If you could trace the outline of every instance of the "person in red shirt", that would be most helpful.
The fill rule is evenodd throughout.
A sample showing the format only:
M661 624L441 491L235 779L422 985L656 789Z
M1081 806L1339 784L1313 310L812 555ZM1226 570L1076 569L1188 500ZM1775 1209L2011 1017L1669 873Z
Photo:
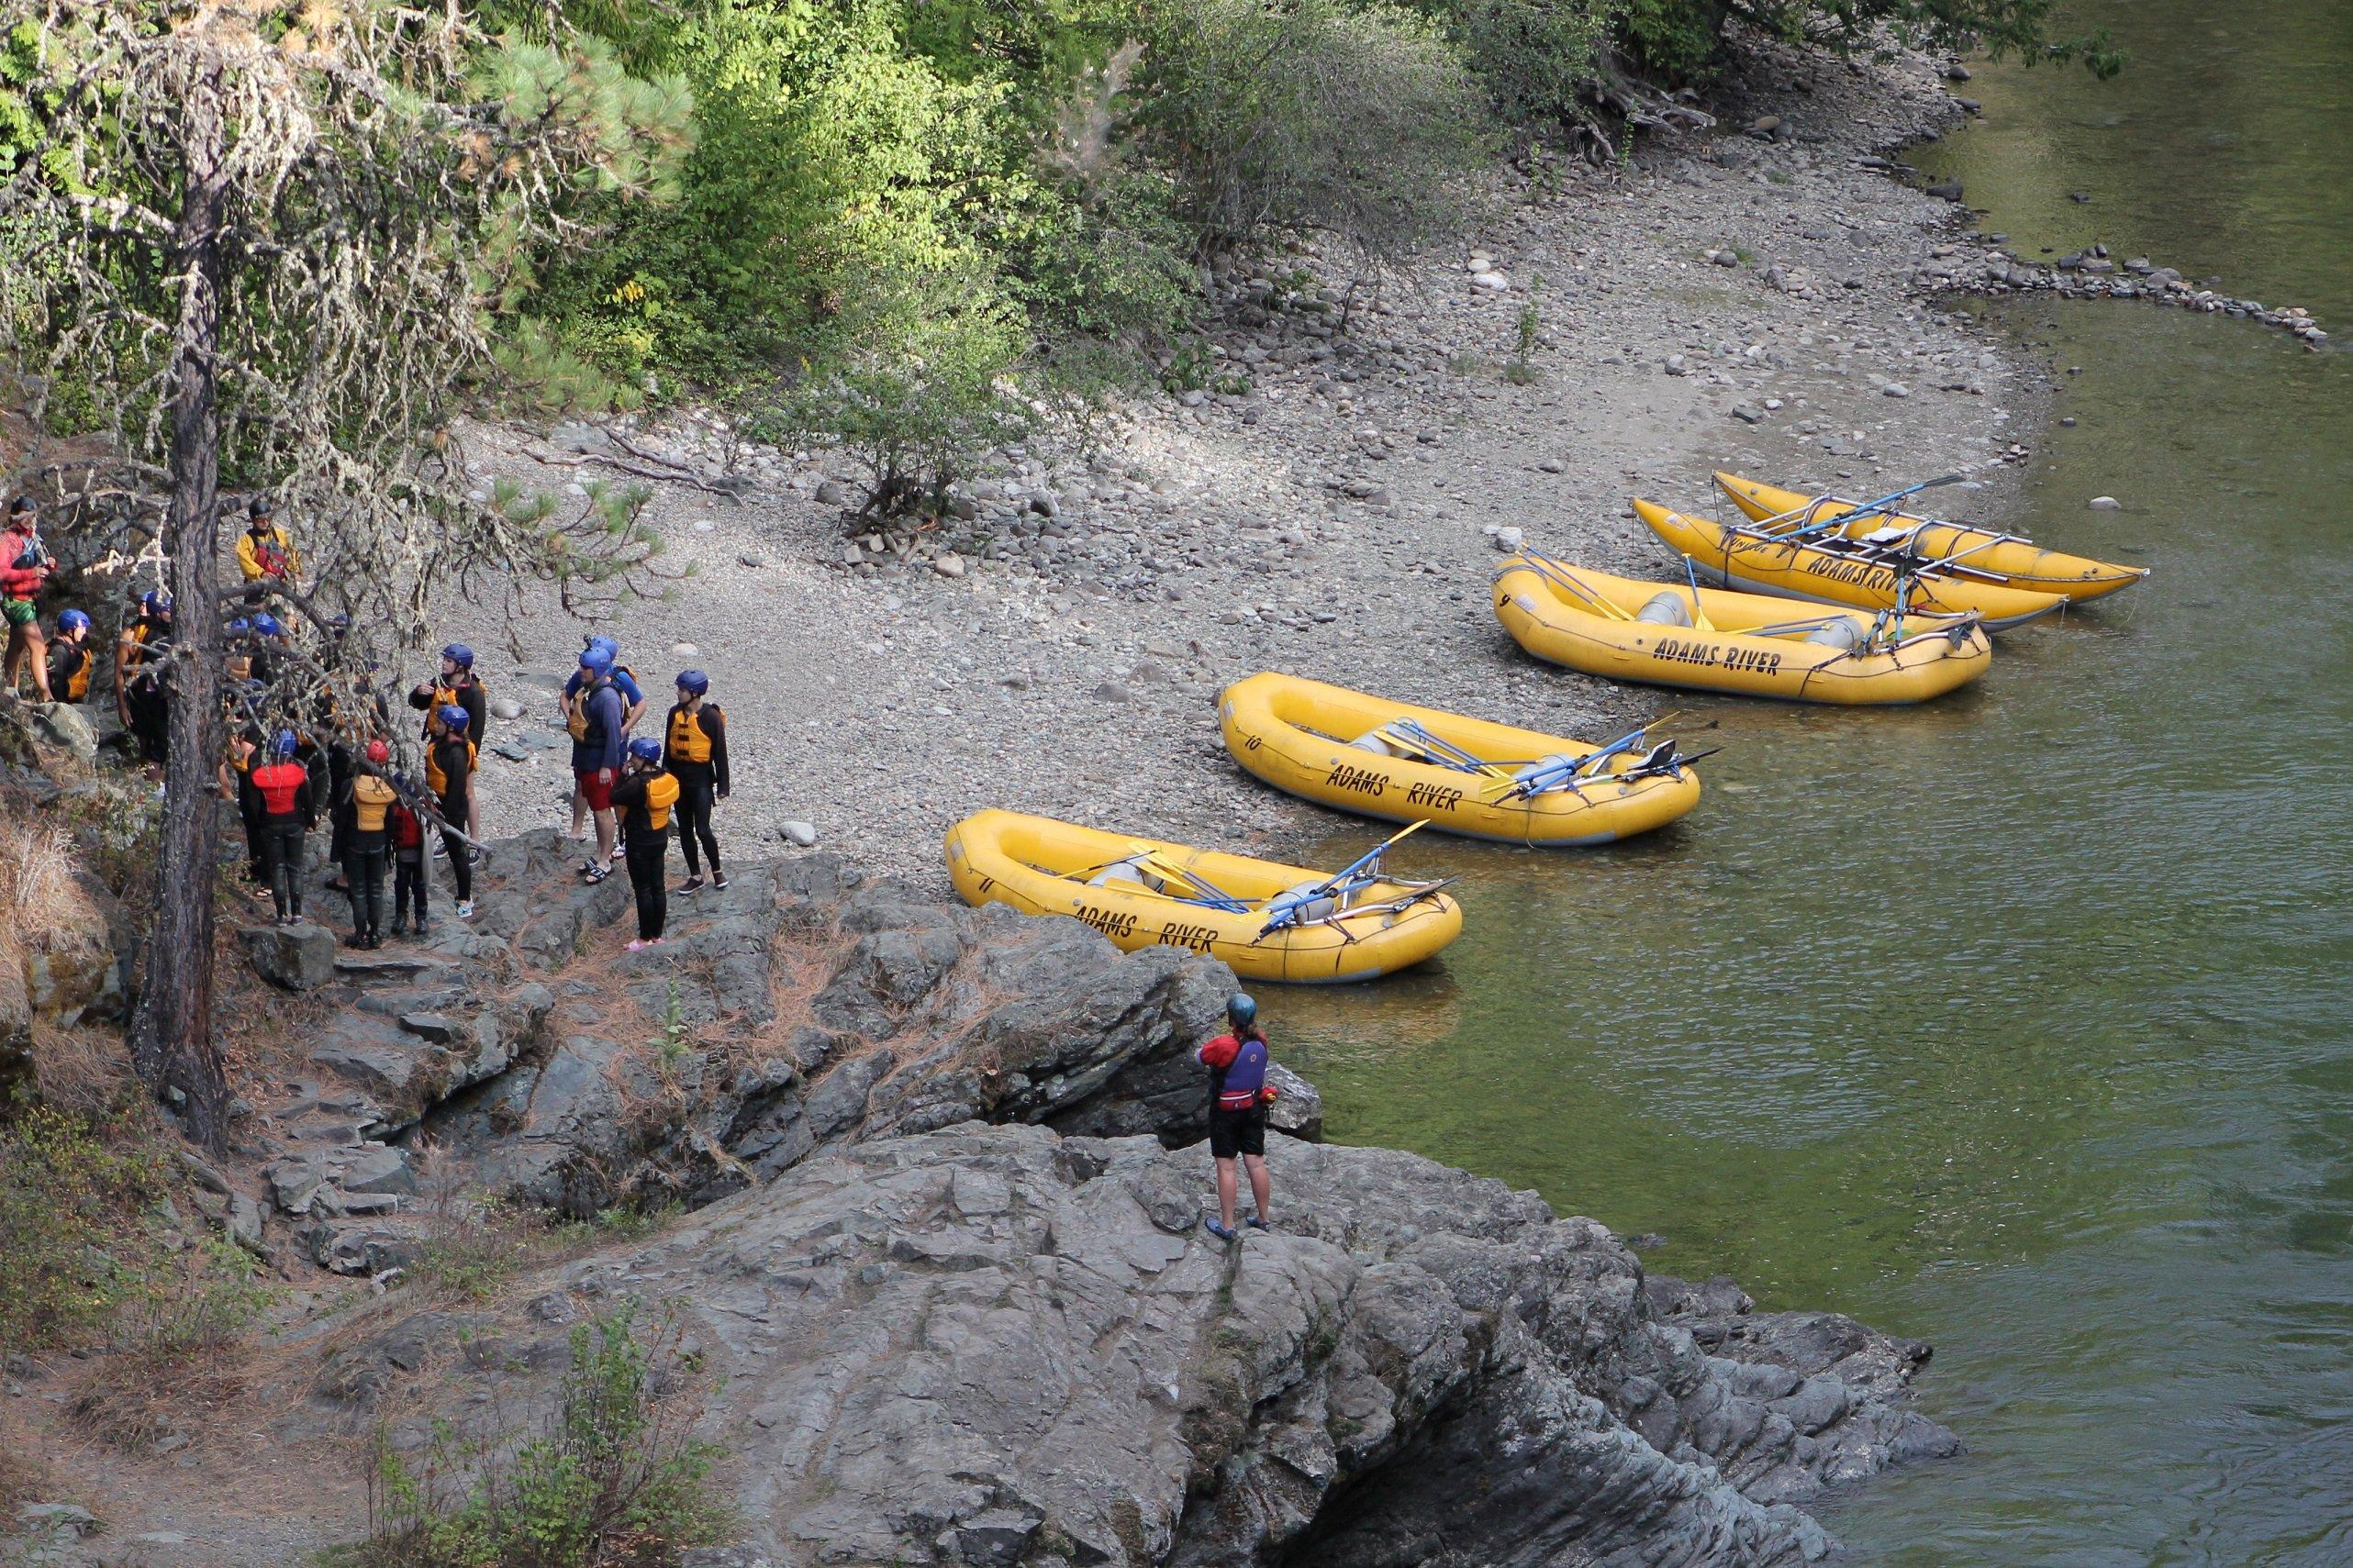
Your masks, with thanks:
M279 926L302 924L304 839L315 821L316 810L309 772L296 758L300 741L292 729L281 729L269 745L269 762L245 773L245 786L260 796L254 817L262 825L263 858Z
M7 646L5 662L5 687L14 695L21 674L28 666L39 702L52 701L48 677L47 644L39 618L37 601L57 562L40 541L37 508L29 496L18 495L10 504L6 528L0 531L0 605L7 628Z
M1246 994L1235 994L1227 1003L1228 1031L1201 1045L1196 1057L1210 1073L1209 1119L1210 1150L1215 1162L1220 1216L1204 1221L1210 1233L1229 1242L1236 1238L1237 1157L1246 1164L1256 1210L1245 1222L1259 1230L1270 1228L1270 1182L1264 1157L1267 1108L1277 1095L1268 1080L1269 1054L1266 1037L1256 1024L1256 1003Z

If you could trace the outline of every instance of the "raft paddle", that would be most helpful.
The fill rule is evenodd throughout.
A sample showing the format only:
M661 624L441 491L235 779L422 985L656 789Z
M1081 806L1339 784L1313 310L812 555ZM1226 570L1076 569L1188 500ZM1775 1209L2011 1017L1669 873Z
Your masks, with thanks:
M1893 504L1910 495L1930 489L1964 482L1968 475L1957 473L1915 484L1853 507L1837 516L1806 523L1780 537L1795 537L1847 524L1859 517L1885 513ZM1763 520L1756 526L1761 528L1797 514L1790 512ZM1809 506L1835 497L1823 496L1809 502Z

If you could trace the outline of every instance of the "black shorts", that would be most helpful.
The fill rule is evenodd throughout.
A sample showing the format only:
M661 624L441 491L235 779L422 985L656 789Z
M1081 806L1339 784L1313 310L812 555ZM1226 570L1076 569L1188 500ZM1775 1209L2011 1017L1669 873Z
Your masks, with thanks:
M1232 1111L1213 1108L1210 1118L1210 1140L1213 1158L1231 1159L1242 1154L1264 1158L1267 1116L1264 1106Z

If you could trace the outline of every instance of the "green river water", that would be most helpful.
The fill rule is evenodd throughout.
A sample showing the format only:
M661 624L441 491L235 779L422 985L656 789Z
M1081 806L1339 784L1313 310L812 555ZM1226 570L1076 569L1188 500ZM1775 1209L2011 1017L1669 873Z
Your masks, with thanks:
M2080 421L2044 439L2013 525L2050 542L2155 567L2152 580L2101 608L2005 635L1980 686L1922 709L1863 712L1679 698L1684 730L1718 719L1700 810L1669 832L1603 851L1539 854L1455 843L1422 848L1414 862L1462 872L1467 929L1440 967L1347 994L1283 994L1271 1020L1326 1095L1335 1139L1403 1146L1544 1192L1558 1207L1667 1240L1648 1259L1665 1272L1733 1274L1767 1307L1827 1306L1936 1345L1922 1405L1964 1434L1969 1456L1888 1475L1823 1508L1857 1562L1920 1567L2353 1563L2353 353L2311 353L2273 329L2134 304L2043 301L1987 307L2062 374L2057 411ZM2111 84L2067 69L1980 71L1985 122L1917 153L2027 255L2104 240L2274 306L2302 304L2353 340L2353 6L2324 0L2075 5L2069 22L2113 28L2134 62Z

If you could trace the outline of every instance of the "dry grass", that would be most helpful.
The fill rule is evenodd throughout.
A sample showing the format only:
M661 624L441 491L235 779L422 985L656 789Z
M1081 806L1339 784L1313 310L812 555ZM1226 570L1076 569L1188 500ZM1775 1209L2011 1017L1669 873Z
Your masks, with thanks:
M96 1122L106 1122L140 1102L140 1093L125 1042L115 1029L91 1025L61 1026L36 1020L33 1029L32 1075L35 1091L42 1103Z

